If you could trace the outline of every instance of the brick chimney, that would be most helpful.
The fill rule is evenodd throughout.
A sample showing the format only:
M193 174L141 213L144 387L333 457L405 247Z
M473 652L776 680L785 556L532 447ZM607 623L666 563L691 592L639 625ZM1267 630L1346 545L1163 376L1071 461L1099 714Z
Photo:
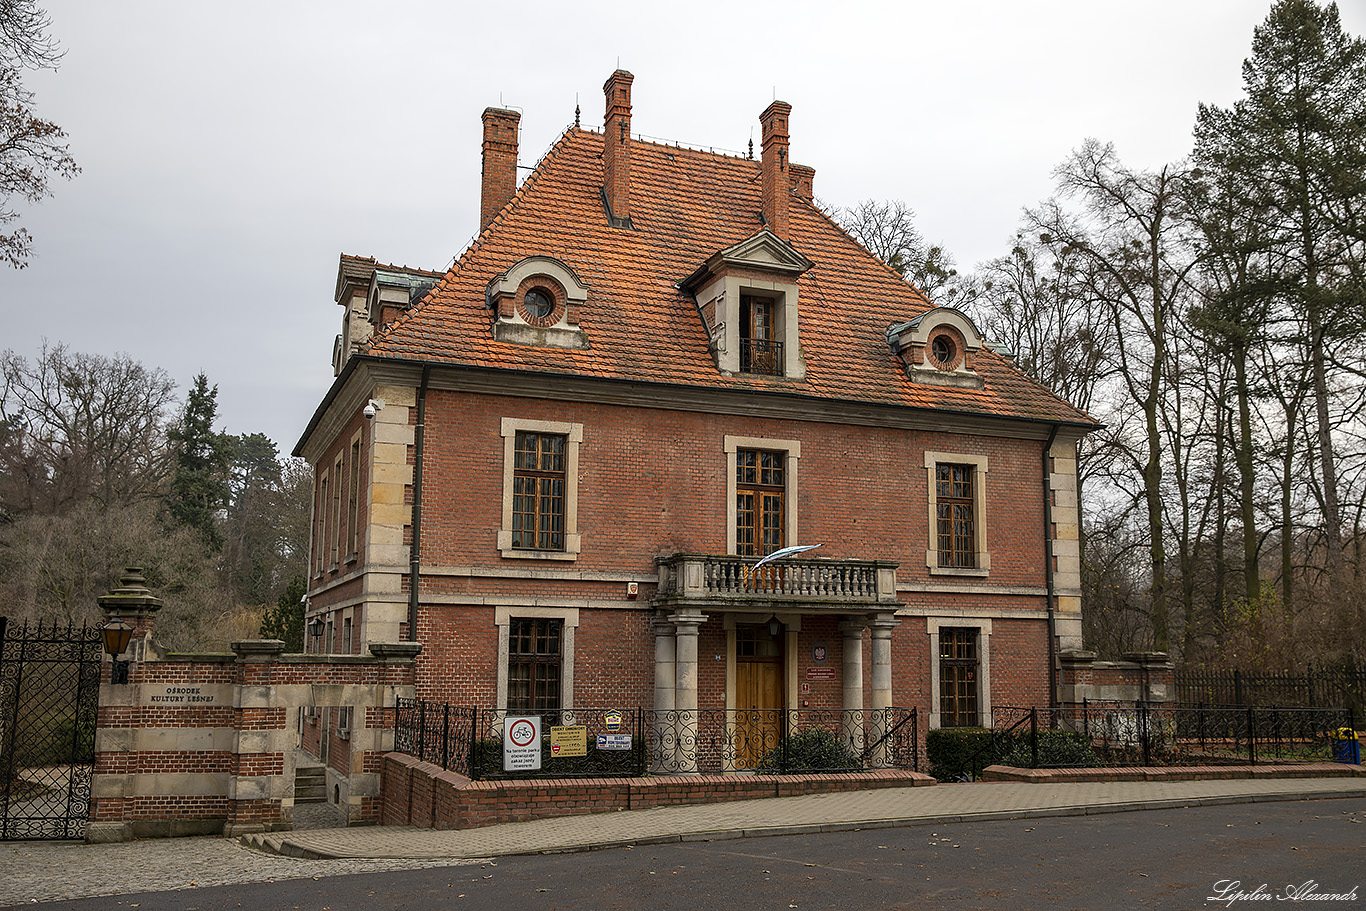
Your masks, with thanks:
M518 127L520 116L518 112L491 107L485 109L482 116L484 127L482 152L481 231L488 226L498 212L515 196L517 186Z
M789 232L789 199L791 191L791 176L788 158L789 146L788 122L791 106L783 101L774 101L761 113L762 143L761 169L762 183L763 213L766 225L773 233L787 241Z
M606 111L604 126L604 195L613 227L630 227L631 206L630 201L631 141L630 133L631 89L634 77L629 71L616 70L604 84Z

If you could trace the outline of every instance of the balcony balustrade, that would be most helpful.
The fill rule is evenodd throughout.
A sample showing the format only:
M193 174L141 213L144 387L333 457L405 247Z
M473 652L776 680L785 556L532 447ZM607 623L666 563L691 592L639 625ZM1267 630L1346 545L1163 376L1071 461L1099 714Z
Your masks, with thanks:
M655 560L660 575L655 604L740 605L748 603L801 603L808 606L826 605L836 607L896 605L896 562L822 559L784 559L753 569L759 558L715 555L677 554Z

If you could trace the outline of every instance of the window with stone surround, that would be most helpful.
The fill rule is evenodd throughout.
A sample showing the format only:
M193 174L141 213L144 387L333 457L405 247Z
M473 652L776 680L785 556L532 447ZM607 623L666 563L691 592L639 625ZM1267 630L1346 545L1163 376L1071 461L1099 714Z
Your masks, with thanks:
M582 546L577 524L577 488L579 447L583 437L583 424L503 418L500 429L504 440L504 472L502 524L497 545L503 557L521 559L576 560Z
M728 554L740 556L762 556L797 540L797 520L796 513L798 469L802 449L799 441L733 436L727 435L723 442L728 483Z
M981 716L978 708L977 681L979 669L977 653L977 629L962 627L942 627L939 632L939 679L940 727L976 727Z
M987 549L985 529L987 520L984 495L988 468L988 457L959 453L926 452L924 457L928 486L928 543L926 561L930 574L985 576L990 572L990 554Z
M992 717L990 644L992 629L992 619L966 616L926 618L930 652L930 728L964 726L990 727Z
M559 619L514 617L510 619L508 639L507 708L509 713L541 713L561 710L561 654L562 623Z
M498 631L497 673L495 699L497 707L513 711L572 710L574 701L575 635L579 622L579 609L536 606L497 606L495 610L495 621Z

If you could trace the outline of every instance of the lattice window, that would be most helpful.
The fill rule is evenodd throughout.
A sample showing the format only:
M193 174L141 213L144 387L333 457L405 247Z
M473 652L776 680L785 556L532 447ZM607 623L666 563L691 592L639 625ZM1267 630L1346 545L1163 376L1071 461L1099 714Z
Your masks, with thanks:
M978 630L974 628L941 627L939 632L940 690L940 723L942 727L958 727L977 726L980 722L978 703L978 675L979 667L977 641Z
M516 433L513 473L512 548L519 549L564 550L564 543L566 471L565 466L565 435L520 431Z
M509 625L507 711L522 713L540 713L559 710L561 706L562 621L558 619L536 618L512 618Z
M784 546L784 523L785 476L784 453L776 451L741 449L736 454L736 554L742 556L759 556L771 553Z
M939 566L943 567L970 568L975 566L976 554L973 479L974 481L974 465L936 465L936 505Z

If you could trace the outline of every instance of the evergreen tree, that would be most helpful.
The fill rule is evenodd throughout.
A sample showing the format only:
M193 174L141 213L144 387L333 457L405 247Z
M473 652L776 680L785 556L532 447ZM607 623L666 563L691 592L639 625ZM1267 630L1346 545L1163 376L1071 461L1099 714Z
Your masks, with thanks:
M278 639L285 642L287 653L303 653L304 623L304 608L303 599L306 592L305 582L302 576L295 576L280 596L275 607L269 608L262 617L260 632L263 639Z
M1336 3L1321 7L1313 0L1279 0L1254 35L1252 54L1243 64L1244 96L1230 110L1202 104L1196 126L1196 156L1202 167L1224 174L1217 182L1240 190L1244 209L1252 214L1271 252L1267 262L1274 264L1269 291L1282 297L1305 320L1301 355L1310 369L1325 542L1330 574L1340 563L1343 541L1331 398L1335 344L1363 330L1359 275L1366 235L1366 42L1343 32Z
M206 376L200 373L188 395L181 419L167 434L174 450L174 465L170 492L166 501L168 515L174 523L198 529L210 550L216 550L223 544L216 517L228 500L227 474L230 448L227 436L215 430L217 386L209 387Z

